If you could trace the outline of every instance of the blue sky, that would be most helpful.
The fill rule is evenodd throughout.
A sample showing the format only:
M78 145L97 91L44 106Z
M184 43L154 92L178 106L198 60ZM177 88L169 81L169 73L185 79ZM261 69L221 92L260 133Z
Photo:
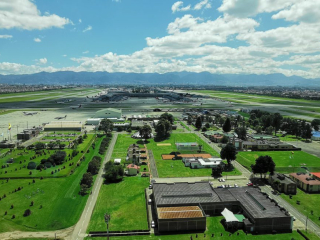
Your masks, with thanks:
M90 0L34 0L0 0L0 74L20 74L44 71L97 71L120 72L156 72L161 73L179 71L246 74L251 73L261 74L282 73L288 76L297 75L309 78L319 78L320 42L320 17L316 9L320 10L320 1L304 0L197 0L190 1L152 0Z

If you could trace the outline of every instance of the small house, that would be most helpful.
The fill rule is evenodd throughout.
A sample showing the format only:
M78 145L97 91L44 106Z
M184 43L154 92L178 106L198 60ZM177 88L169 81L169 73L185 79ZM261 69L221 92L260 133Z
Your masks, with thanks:
M134 164L129 164L127 167L126 175L127 174L129 176L134 176L138 174L140 169L140 167Z

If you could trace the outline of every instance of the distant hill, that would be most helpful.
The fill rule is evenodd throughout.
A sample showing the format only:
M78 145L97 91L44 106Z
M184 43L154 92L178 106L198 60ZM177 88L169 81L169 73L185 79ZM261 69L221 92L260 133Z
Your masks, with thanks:
M26 75L0 75L0 84L25 84L29 85L34 84L49 84L56 85L79 84L91 84L95 85L102 84L135 84L139 85L170 84L210 85L223 86L292 86L315 87L320 87L320 79L307 79L296 76L287 77L282 74L276 74L260 75L252 74L248 75L228 74L212 74L208 72L195 73L191 72L174 72L162 74L154 73L120 73L98 72L81 72L61 71L52 73L44 72Z

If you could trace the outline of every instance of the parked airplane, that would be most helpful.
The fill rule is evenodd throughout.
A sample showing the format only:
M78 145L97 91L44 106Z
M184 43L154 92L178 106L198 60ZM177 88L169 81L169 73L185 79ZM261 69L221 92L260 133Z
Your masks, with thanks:
M77 106L70 106L71 109L78 109L82 107L82 105L80 104Z
M65 117L57 117L54 119L61 120L62 119L66 119L67 115L63 116Z
M25 116L29 116L30 115L31 116L39 113L37 112L33 112L27 113L29 112L23 112Z

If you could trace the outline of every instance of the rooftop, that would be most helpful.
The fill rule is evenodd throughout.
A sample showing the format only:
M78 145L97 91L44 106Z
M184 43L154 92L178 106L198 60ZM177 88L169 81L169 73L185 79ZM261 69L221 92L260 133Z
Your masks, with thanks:
M292 176L302 182L309 185L320 185L320 181L312 178L309 174L299 173L290 173L290 176Z
M197 218L204 217L204 215L200 207L196 206L185 206L183 207L163 207L157 208L158 214L158 218L161 219L167 219L186 218Z

